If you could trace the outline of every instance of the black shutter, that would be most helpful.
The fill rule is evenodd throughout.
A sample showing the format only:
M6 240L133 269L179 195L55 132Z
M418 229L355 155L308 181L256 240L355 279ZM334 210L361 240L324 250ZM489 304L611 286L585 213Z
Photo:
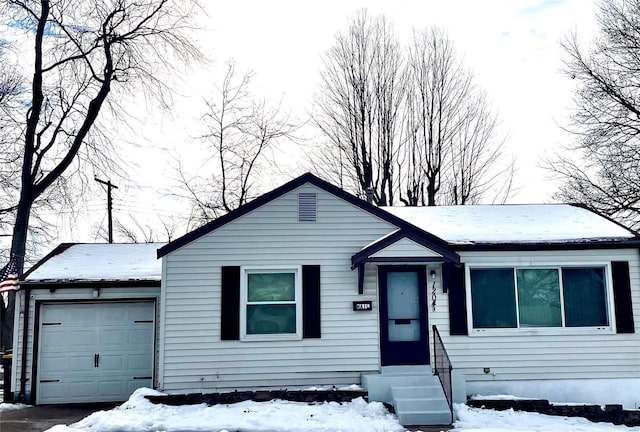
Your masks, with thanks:
M304 265L302 268L302 276L303 326L303 338L321 338L320 290L320 265Z
M240 266L223 266L221 270L221 340L239 340L240 326Z
M465 285L465 269L464 264L457 266L450 263L444 263L445 271L443 272L446 278L444 282L448 288L449 300L450 335L468 335L467 320L466 298Z
M612 269L612 273L614 300L617 333L635 333L634 324L629 271L629 263L625 261L615 261L611 263Z

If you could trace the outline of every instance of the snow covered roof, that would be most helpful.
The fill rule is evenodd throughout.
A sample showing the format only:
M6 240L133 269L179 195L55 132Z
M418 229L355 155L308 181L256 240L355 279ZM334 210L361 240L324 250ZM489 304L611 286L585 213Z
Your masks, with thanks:
M633 232L610 220L584 208L566 204L545 204L541 205L485 205L463 206L409 207L380 207L384 210L452 244L495 243L561 243L585 241L622 241L636 238Z
M88 281L145 280L159 281L161 277L161 260L156 258L157 249L161 247L166 243L142 243L138 244L62 244L38 263L27 273L25 281Z

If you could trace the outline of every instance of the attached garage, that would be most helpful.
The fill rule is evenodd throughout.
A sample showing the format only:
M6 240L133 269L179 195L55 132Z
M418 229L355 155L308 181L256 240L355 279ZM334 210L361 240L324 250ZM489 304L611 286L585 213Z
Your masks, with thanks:
M63 244L45 257L26 273L17 294L12 387L15 399L32 404L59 404L125 401L138 387L155 388L155 366L157 351L161 269L161 263L156 257L156 250L163 244L151 243L147 244Z

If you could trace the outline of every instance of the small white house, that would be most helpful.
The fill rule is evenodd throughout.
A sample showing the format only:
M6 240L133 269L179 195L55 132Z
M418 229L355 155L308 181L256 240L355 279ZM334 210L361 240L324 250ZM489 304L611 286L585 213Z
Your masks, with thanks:
M374 376L429 371L434 360L434 325L451 360L457 392L466 384L466 393L507 393L542 397L550 387L571 388L570 401L586 395L591 384L604 381L613 385L640 384L640 342L635 323L640 322L639 237L621 225L583 208L570 205L532 205L377 208L310 174L306 174L159 249L163 270L157 386L168 393L214 392L261 387L273 388L360 383L377 386ZM393 389L375 388L375 398L394 402ZM605 402L617 402L614 390L598 396Z
M565 388L568 400L591 402L593 384L598 384L598 403L616 403L616 386L640 385L640 339L636 325L640 320L639 237L619 224L576 205L526 205L407 208L378 208L308 173L157 250L162 268L160 299L156 287L125 289L113 294L120 302L130 303L128 295L150 299L158 310L155 358L150 363L154 387L171 394L362 384L371 398L393 403L403 424L449 423L451 392L445 349L452 367L454 400L466 395L504 393L541 398L553 389ZM27 338L27 386L35 395L35 402L43 403L43 385L49 384L41 366L32 364L31 352L42 358L43 342ZM40 307L40 318L54 296L70 291L41 288L29 304L32 316ZM91 286L86 287L82 304L95 304ZM47 329L37 315L28 325ZM25 287L37 279L38 269L28 275ZM432 375L436 364L442 384ZM639 405L639 401L621 401L628 405ZM427 406L434 398L443 400Z

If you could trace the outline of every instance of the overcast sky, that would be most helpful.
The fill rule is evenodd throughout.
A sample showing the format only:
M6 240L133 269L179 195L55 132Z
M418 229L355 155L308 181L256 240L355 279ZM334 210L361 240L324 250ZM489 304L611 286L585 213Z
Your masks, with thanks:
M516 179L521 191L510 201L516 203L550 203L554 186L545 171L537 167L541 158L570 138L558 126L565 123L570 110L573 81L562 74L562 53L559 43L566 34L575 29L588 41L595 32L595 2L591 0L414 0L361 1L237 0L204 2L210 16L202 18L197 42L213 60L211 64L191 71L186 82L178 87L179 94L171 114L162 113L152 107L141 109L136 134L122 139L125 157L130 163L129 178L120 180L119 190L114 193L114 201L118 212L136 212L141 217L176 215L184 214L187 210L157 197L169 185L170 171L169 156L195 154L203 145L192 138L198 135L198 118L203 112L202 99L220 79L225 61L234 57L239 69L251 69L256 73L255 82L259 94L283 105L294 117L304 120L311 109L317 87L322 55L329 49L337 32L346 30L353 13L365 6L373 16L383 14L393 23L400 42L408 42L412 29L438 25L449 35L466 64L474 72L477 84L485 89L501 120L501 131L507 138L508 150L517 156L519 169ZM281 160L290 175L269 178L268 188L282 183L305 170L294 159ZM89 206L95 220L104 220L104 197L98 189ZM79 223L79 228L58 241L95 241Z

